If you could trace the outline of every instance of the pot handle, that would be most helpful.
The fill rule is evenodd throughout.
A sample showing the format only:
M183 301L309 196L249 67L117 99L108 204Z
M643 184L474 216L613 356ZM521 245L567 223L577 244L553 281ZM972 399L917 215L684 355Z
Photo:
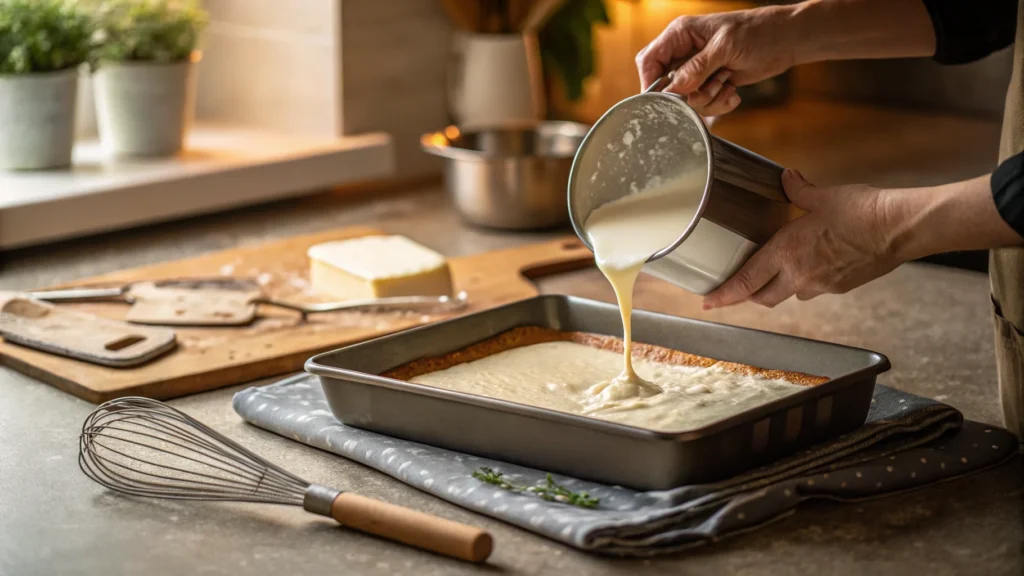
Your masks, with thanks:
M686 62L690 57L674 60L666 66L664 74L654 82L642 93L657 92L662 91L670 82L676 70Z

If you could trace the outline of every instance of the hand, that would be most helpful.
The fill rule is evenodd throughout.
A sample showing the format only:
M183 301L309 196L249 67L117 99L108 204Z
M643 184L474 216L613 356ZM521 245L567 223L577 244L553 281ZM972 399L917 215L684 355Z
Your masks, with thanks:
M821 188L810 184L797 171L785 170L782 181L787 195L794 204L808 212L781 229L733 276L704 299L704 309L723 307L749 300L771 308L795 295L803 301L825 293L844 293L891 271L906 259L895 251L896 230L902 230L899 225L891 225L893 198L899 191L885 190L863 185L851 185Z
M735 87L755 83L783 72L795 63L792 44L795 39L788 26L791 10L787 7L770 7L699 16L685 16L676 19L654 40L637 55L636 62L643 90L664 74L666 66L676 60L689 58L674 74L671 82L665 90L685 96L688 104L704 116L716 116L733 110L741 103Z

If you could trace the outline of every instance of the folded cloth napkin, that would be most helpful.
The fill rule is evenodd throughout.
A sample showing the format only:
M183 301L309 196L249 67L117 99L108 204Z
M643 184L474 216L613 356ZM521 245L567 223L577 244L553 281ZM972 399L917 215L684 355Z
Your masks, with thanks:
M670 490L642 492L554 475L553 480L575 492L585 492L599 500L596 508L584 508L513 491L477 480L472 473L482 467L493 468L515 485L533 485L547 481L545 472L389 437L343 425L333 418L317 378L303 373L264 387L245 389L234 396L233 407L248 423L375 468L412 486L459 505L587 551L620 556L644 556L674 551L756 527L793 512L799 502L812 498L854 500L884 496L982 470L1012 457L1018 450L1018 438L1003 429L967 421L953 407L877 384L867 423L858 430L766 466L714 484L685 486Z

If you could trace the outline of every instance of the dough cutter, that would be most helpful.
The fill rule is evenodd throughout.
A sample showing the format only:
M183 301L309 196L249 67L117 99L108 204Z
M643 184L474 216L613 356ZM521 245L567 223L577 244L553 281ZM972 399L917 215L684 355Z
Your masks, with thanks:
M258 315L258 305L266 305L298 312L304 321L311 314L344 311L378 312L411 311L441 314L456 311L466 306L468 300L465 291L453 296L407 296L320 303L300 303L276 299L266 296L257 282L238 278L197 278L137 282L111 287L86 287L30 292L29 296L34 299L49 302L123 302L132 305L124 320L137 324L184 326L240 326L252 323Z
M16 293L0 293L0 335L5 341L46 352L114 368L125 368L144 364L175 348L176 336L172 329L157 327L143 327L41 302Z

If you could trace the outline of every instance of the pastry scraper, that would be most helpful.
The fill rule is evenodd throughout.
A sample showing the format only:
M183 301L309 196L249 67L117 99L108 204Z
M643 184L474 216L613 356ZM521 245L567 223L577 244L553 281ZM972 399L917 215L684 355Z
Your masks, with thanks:
M258 315L258 304L269 305L298 312L304 320L309 314L342 311L421 311L429 313L445 313L459 310L467 304L467 297L464 291L455 296L409 296L321 303L297 303L270 298L263 294L259 284L249 280L230 278L197 278L139 282L106 288L75 288L33 292L29 294L34 299L51 302L86 302L107 301L124 302L132 304L124 320L138 324L192 326L238 326L250 324Z

